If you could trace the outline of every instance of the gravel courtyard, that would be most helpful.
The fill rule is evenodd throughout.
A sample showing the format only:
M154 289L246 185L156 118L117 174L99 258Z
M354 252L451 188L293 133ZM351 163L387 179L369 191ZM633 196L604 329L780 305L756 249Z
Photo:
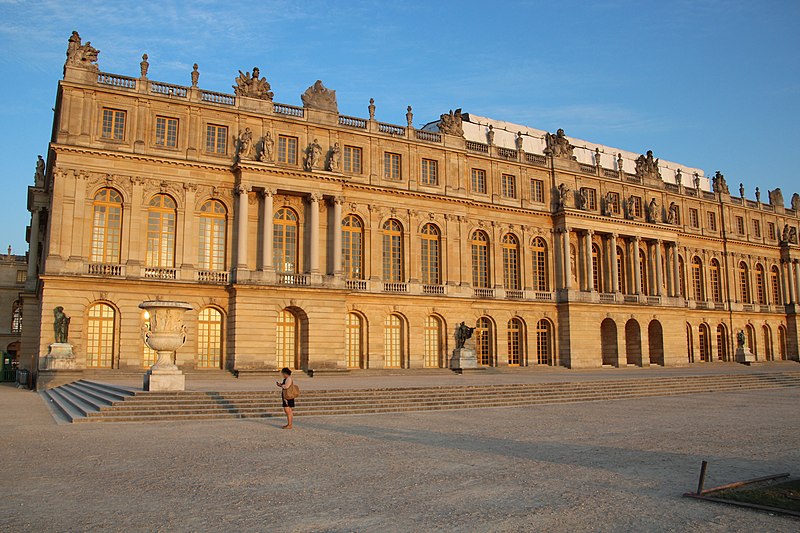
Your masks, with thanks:
M600 531L747 531L798 531L798 520L682 498L681 493L695 488L701 459L709 460L708 487L737 480L785 471L800 475L799 389L694 395L535 407L362 416L298 418L294 431L280 431L281 420L203 422L57 425L38 394L0 385L2 467L0 471L0 530L7 531Z

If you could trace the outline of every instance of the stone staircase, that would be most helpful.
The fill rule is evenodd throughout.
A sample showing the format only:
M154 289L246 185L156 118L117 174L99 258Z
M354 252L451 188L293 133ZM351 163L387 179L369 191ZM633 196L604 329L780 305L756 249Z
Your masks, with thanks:
M365 414L495 407L513 407L689 394L800 387L800 372L764 373L607 380L471 386L413 387L409 388L305 390L297 401L296 416ZM132 422L283 417L278 391L207 392L203 391L149 392L85 380L68 384L40 392L59 419L71 422Z

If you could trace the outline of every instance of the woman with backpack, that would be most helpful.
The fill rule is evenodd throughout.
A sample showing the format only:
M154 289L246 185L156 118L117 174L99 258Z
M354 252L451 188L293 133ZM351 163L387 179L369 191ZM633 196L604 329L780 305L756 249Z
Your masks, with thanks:
M293 409L295 406L295 399L299 394L299 387L295 385L291 376L292 372L290 368L285 367L281 370L281 374L284 380L275 382L282 390L282 405L287 418L287 424L282 427L282 429L293 429Z

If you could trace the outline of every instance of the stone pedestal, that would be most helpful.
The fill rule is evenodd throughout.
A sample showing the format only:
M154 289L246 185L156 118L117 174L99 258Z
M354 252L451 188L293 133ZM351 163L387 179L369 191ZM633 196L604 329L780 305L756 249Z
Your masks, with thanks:
M458 348L454 350L450 363L450 368L454 370L475 369L479 368L475 350L471 348L464 347L462 348Z
M73 353L71 343L54 343L49 345L49 353L42 358L42 370L76 370L77 366L76 359Z
M758 363L754 354L746 347L738 346L735 352L735 361L742 364L749 365L757 364Z
M171 370L161 370L152 368L145 373L143 381L143 389L147 391L181 391L185 390L185 375L179 369Z

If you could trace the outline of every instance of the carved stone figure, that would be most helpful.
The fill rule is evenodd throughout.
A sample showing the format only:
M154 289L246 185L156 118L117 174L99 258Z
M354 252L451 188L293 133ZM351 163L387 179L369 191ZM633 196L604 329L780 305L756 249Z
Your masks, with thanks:
M623 161L622 154L620 153L618 153L617 162L617 170L619 171L623 171Z
M796 193L794 193L791 199L791 208L796 211L800 211L800 194Z
M336 96L336 91L325 87L319 79L300 96L304 107L326 111L333 113L338 113L338 106Z
M564 183L560 183L558 187L558 208L562 210L568 207L568 197L570 190Z
M273 162L274 146L275 143L270 132L268 130L262 140L262 149L259 158L260 162Z
M192 87L197 87L200 74L199 75L198 64L196 63L194 64L193 65L193 69L191 73L191 81Z
M545 153L553 157L564 158L573 158L573 151L574 147L566 137L563 129L558 129L556 134L545 133L545 140L546 144Z
M611 217L614 215L613 209L614 201L614 196L611 191L607 191L604 197L603 208L603 215Z
M743 330L739 330L736 336L737 338L737 346L739 347L743 347L745 346L746 338L745 334Z
M682 185L683 178L682 175L682 170L677 168L675 176L675 181L676 185Z
M745 197L745 189L742 182L741 184L740 182L739 188L740 198L744 199Z
M471 338L474 332L475 328L467 326L463 320L456 328L456 334L455 332L456 342L456 349L464 348L465 341Z
M322 148L317 139L315 138L312 143L308 147L306 152L305 161L305 166L306 170L311 170L319 168L320 166L322 155Z
M784 243L789 243L789 228L788 224L785 224L783 230L782 229L781 242Z
M239 71L239 76L235 78L236 85L232 86L236 95L243 97L247 97L272 101L273 95L270 85L265 78L260 78L260 72L258 67L254 67L252 73Z
M140 63L140 74L142 78L147 78L148 68L149 70L148 54L143 54L142 59Z
M463 137L464 134L462 124L462 112L460 108L454 111L450 109L449 113L440 115L440 121L438 125L439 131L445 134Z
M515 146L517 151L522 152L523 150L523 135L521 131L519 131L515 139Z
M406 118L408 127L411 128L413 127L413 117L412 106L409 105L407 108Z
M68 338L70 319L63 311L63 306L58 306L54 308L54 337L56 343L68 343Z
M596 148L594 158L595 166L600 167L601 167L601 157L600 153L599 148Z
M785 207L785 202L782 193L782 191L779 187L774 190L768 191L770 205L775 206Z
M755 189L755 194L756 202L760 203L761 201L761 196L760 189L761 188L757 187Z
M726 194L730 194L726 181L722 173L718 170L717 170L713 179L712 183L714 192L719 193Z
M693 180L694 188L698 190L700 189L700 178L698 173L695 173L694 176Z
M42 156L38 154L37 158L34 182L35 187L41 187L44 185L45 173L45 163Z
M81 43L81 39L77 31L73 31L68 41L67 56L65 66L77 67L95 71L100 71L96 63L98 59L99 52L96 48L92 47L89 41L84 44Z
M369 103L368 110L369 116L369 120L374 121L375 119L375 113L376 107L374 104L374 98L370 98Z
M678 207L675 202L671 202L669 206L667 216L667 223L673 225L677 223L677 215Z
M791 244L798 244L798 240L797 229L796 227L790 227L789 232L789 237L788 242Z
M626 214L625 218L630 220L634 219L634 211L635 199L633 195L630 195L626 203Z
M661 179L659 168L659 159L653 157L653 153L652 150L648 150L645 155L640 155L635 162L635 175L641 178L654 178Z
M339 143L338 142L333 145L330 152L328 166L328 170L332 172L338 172L340 168L341 154Z
M253 136L252 132L249 127L246 127L244 131L240 133L238 141L239 147L238 155L240 160L248 159L252 159L253 147Z
M647 218L648 222L653 223L658 223L658 203L656 198L652 198L648 205L647 212Z
M494 130L493 125L490 124L488 127L487 136L487 141L489 145L493 145L494 143L494 138L495 134Z
M589 202L588 193L588 189L581 189L578 194L578 208L581 210L588 210L588 200Z

